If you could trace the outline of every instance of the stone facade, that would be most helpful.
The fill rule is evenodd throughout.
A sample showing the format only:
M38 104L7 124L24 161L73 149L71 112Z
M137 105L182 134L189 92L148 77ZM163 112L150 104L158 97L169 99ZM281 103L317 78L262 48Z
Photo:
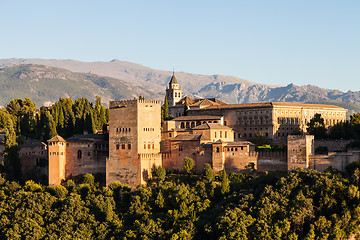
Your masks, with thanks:
M22 175L25 179L30 178L33 173L40 177L43 176L48 176L48 159L47 144L40 141L28 141L21 145L19 152L19 156L22 161L21 168L22 166Z
M286 103L269 102L265 103L231 104L217 106L213 106L201 109L192 109L188 110L187 114L192 116L207 115L224 116L224 125L231 127L235 133L235 140L244 140L253 138L255 135L260 133L267 138L275 141L286 142L286 137L294 132L301 130L300 131L306 132L307 124L316 113L320 113L325 121L325 126L328 127L340 122L344 122L346 119L346 109L331 105L292 103Z
M151 174L152 168L162 165L160 150L161 132L161 105L160 101L139 100L131 100L127 101L111 101L109 105L109 158L106 163L106 184L117 181L133 186L144 183Z
M288 171L290 171L297 168L309 168L310 156L315 154L314 153L314 136L312 135L290 135L289 137L288 135L287 148L287 153Z
M250 165L259 171L289 171L298 167L323 170L330 166L343 169L345 165L353 161L359 161L360 154L356 152L346 153L330 153L326 155L314 155L314 140L312 135L290 135L297 130L306 132L306 125L317 112L324 118L327 127L346 120L346 109L329 105L290 103L274 103L227 104L215 98L203 99L194 99L182 96L182 90L174 74L166 91L170 111L174 111L176 118L170 121L165 121L161 127L161 105L159 101L144 100L110 101L109 106L108 140L104 134L93 134L77 135L67 139L57 136L49 140L47 145L43 143L21 146L20 155L23 165L23 172L33 168L42 173L48 174L49 184L56 185L67 178L88 173L101 173L106 175L106 185L117 180L132 187L146 182L151 175L152 170L159 165L169 169L183 170L183 158L189 157L195 160L195 172L202 172L206 163L211 164L217 174L224 169L229 173L246 171ZM254 144L248 141L260 133L270 140L287 144L287 152L256 152ZM336 149L337 142L329 144L321 143ZM42 162L43 156L47 156L47 161ZM182 116L186 112L188 116Z

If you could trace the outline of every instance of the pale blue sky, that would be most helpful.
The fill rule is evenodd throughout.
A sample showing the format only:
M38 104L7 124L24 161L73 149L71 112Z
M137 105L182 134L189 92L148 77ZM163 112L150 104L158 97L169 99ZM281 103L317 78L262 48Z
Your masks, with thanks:
M299 85L311 84L333 89L360 91L360 1L305 0L299 1L254 0L244 1L197 0L189 1L163 0L93 1L71 0L53 1L49 0L37 1L0 0L0 58L27 58L72 59L84 61L108 61L116 59L138 63L155 69L180 71L203 74L219 74L237 76L254 82L277 85L285 85L292 83Z

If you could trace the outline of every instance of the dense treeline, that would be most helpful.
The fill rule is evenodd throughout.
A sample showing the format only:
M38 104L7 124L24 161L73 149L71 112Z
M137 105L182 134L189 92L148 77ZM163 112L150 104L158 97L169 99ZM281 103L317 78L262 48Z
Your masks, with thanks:
M43 106L37 109L35 104L28 98L11 100L9 104L4 108L0 109L0 129L6 129L8 120L12 121L16 135L28 138L37 139L41 139L45 141L57 134L58 134L64 137L69 137L76 133L82 133L85 131L92 133L103 129L104 124L106 124L108 120L108 109L101 104L101 99L98 95L96 98L95 106L85 98L78 99L74 102L69 98L61 98L50 107L45 107Z
M337 123L333 126L328 129L325 127L325 123L324 118L321 117L321 114L315 114L314 116L307 125L307 132L315 136L315 138L320 139L328 138L333 139L345 139L360 140L360 113L350 115L350 120L346 120L345 122L341 122Z
M189 174L171 174L165 178L165 171L161 168L154 173L156 177L146 185L141 185L132 190L116 181L107 187L99 187L92 175L85 175L82 182L75 184L71 179L59 186L43 186L28 180L23 186L0 177L0 239L209 239L344 239L359 231L360 215L359 168L345 177L338 173L297 170L287 174L268 174L250 178L249 174L222 174L215 180L211 167L207 166L203 177Z
M0 109L0 129L5 129L5 137L3 141L4 147L4 164L0 166L0 172L5 172L8 179L20 180L21 176L21 164L18 155L18 146L28 138L46 141L58 134L65 138L69 137L75 134L81 134L85 132L94 133L105 128L108 121L108 109L101 104L101 98L97 96L95 106L85 98L78 99L74 102L69 98L61 98L50 107L41 106L38 110L35 103L28 98L11 100L7 106Z

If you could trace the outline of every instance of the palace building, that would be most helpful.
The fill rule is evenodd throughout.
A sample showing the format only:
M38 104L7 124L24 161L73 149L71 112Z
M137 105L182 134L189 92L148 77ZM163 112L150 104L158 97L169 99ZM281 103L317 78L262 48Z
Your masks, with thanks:
M307 124L316 113L320 113L324 119L327 127L346 120L346 109L332 105L314 104L268 102L262 103L228 104L215 98L195 99L183 95L182 90L174 72L166 90L166 95L169 106L169 113L176 117L161 124L161 101L143 100L109 101L109 113L108 134L88 134L78 135L65 139L60 136L56 136L45 143L37 141L28 142L20 146L20 157L22 161L23 176L29 176L31 172L46 175L50 185L57 185L67 178L88 173L106 175L106 185L116 181L133 187L145 183L151 176L152 170L159 166L172 170L183 170L183 158L188 157L194 159L196 172L202 172L205 163L209 163L217 173L225 169L228 173L244 171L252 166L259 171L288 171L298 167L318 169L324 170L327 166L334 166L342 170L350 162L359 159L360 152L353 152L344 154L314 155L314 137L306 134ZM256 136L260 136L276 143L287 144L287 150L276 152L261 152L255 151L255 145L250 141ZM291 135L301 131L302 135Z

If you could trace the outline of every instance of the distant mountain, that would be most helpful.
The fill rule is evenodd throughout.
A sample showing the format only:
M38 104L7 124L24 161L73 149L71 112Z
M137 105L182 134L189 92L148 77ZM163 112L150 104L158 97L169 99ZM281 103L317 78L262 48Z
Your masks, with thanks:
M0 59L0 67L5 67L22 64L37 64L66 69L73 72L89 73L89 72L103 76L114 78L121 79L127 82L135 84L144 88L149 89L163 95L165 90L165 88L171 78L172 72L168 71L156 70L137 64L124 61L120 61L115 59L109 62L84 62L73 60L58 60L36 59ZM206 85L214 83L226 82L228 84L236 84L241 83L247 86L257 84L236 77L217 75L203 75L180 72L176 72L176 76L180 82L185 94L189 94L193 97L195 93Z
M280 86L260 84L248 81L237 77L218 75L203 75L180 72L176 72L176 76L185 94L196 98L211 97L215 97L229 103L240 103L270 101L290 102L325 103L338 105L350 109L349 113L360 112L360 91L355 92L349 91L345 93L338 90L330 90L311 85L299 86L292 84L285 86ZM20 64L39 64L59 68L66 69L73 72L84 73L88 73L82 76L97 74L101 76L110 77L112 84L116 83L120 78L123 85L130 86L135 90L135 85L140 87L135 91L156 92L149 97L155 99L163 99L165 89L171 77L172 73L168 71L156 70L137 64L116 60L116 59L109 62L83 62L72 60L21 59L0 59L0 67L4 67L16 66ZM107 97L103 97L104 100L127 98L125 92L117 96L114 92L116 88L111 88L112 92L107 88L111 92ZM145 95L138 92L131 93L127 91L131 96L136 95ZM66 88L62 88L64 92L57 92L67 96ZM3 87L4 82L0 82L0 87ZM120 90L123 86L117 86ZM97 91L103 91L100 87ZM87 96L83 90L83 96ZM101 86L94 83L97 86Z
M63 69L40 65L27 64L23 65L14 65L10 67L0 68L0 104L4 106L12 99L29 97L32 100L37 103L38 106L51 104L61 97L76 99L81 97L85 97L94 102L96 95L101 96L104 104L107 105L110 100L131 99L141 95L148 99L152 98L159 99L162 97L158 94L135 85L118 79L100 76L92 73L76 73Z

